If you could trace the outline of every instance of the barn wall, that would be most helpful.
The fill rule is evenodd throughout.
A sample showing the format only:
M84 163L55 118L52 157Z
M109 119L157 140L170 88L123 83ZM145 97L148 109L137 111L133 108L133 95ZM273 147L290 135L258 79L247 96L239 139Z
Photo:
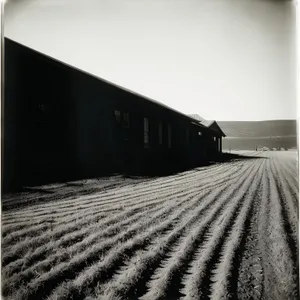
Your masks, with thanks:
M22 129L22 102L18 101L25 88L22 81L21 74L17 69L18 61L20 61L21 53L11 51L13 50L6 46L5 51L5 56L6 60L4 73L5 77L5 97L6 101L2 101L2 122L1 127L2 141L1 145L2 149L1 165L2 173L1 180L2 178L2 187L11 187L18 184L20 180L17 176L20 168L18 159L20 151L20 140L22 137L21 127ZM18 89L14 88L18 85Z
M134 95L126 93L125 91L119 91L119 95L113 97L115 110L120 111L121 115L124 113L129 113L130 123L129 128L125 128L123 123L114 119L113 129L115 138L114 141L114 148L119 150L116 154L117 160L124 161L123 170L130 172L134 171L138 172L147 171L163 171L195 165L206 159L205 138L198 136L199 129L205 132L205 129L192 125L189 119L157 104ZM149 122L149 147L145 147L144 142L144 118L147 118ZM171 125L171 148L168 144L168 126ZM162 144L159 143L159 124L162 123ZM189 141L187 138L187 130L189 130ZM124 155L124 160L121 156Z
M70 98L74 107L75 113L72 120L74 124L71 134L73 134L74 146L72 150L74 157L74 163L76 166L76 173L78 177L92 176L101 175L113 172L115 168L114 165L112 149L112 131L111 124L112 120L111 111L112 100L114 96L110 88L107 84L100 82L94 78L83 73L71 69L71 78L72 86Z
M70 155L72 145L68 131L68 121L72 113L72 108L69 104L68 92L70 83L67 72L58 64L52 64L45 58L26 48L17 46L12 42L5 40L5 89L4 112L4 143L3 162L5 166L3 173L3 184L4 188L19 182L25 183L40 183L44 179L51 180L66 176L72 164L72 155Z
M178 113L77 70L67 66L9 40L5 40L5 67L4 154L3 183L4 189L15 185L34 184L104 175L116 172L126 174L158 174L197 166L214 156L217 150L217 144L213 142L211 130L193 124L190 119ZM144 118L149 119L149 147L144 146ZM162 123L162 144L159 143L159 123ZM168 126L171 126L171 147L169 147ZM126 122L124 113L128 114L130 122ZM120 113L120 118L116 118L116 111Z

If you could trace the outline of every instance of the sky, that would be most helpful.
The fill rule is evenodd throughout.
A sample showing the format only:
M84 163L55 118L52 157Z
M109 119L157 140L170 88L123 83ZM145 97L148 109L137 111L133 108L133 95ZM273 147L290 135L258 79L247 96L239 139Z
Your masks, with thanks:
M5 6L5 36L66 63L158 101L184 113L196 113L206 119L225 120L259 120L292 119L297 118L296 107L296 9L293 1L268 0L8 0Z

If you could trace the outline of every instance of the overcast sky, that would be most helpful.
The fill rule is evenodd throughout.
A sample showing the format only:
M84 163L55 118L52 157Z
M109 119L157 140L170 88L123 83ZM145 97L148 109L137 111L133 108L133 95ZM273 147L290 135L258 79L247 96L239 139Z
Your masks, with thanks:
M197 113L206 119L227 120L246 120L289 119L296 118L296 11L292 1L268 0L26 0L8 0L5 7L5 36L86 71L147 96L185 113Z

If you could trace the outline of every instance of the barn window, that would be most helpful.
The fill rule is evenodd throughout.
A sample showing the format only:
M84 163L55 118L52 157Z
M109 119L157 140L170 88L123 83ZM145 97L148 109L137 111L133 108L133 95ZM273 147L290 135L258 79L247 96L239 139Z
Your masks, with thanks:
M163 134L162 129L162 124L160 121L158 129L159 140L159 144L162 145L163 141L162 134Z
M115 110L114 114L115 114L116 121L120 122L121 120L121 112L119 110Z
M216 141L216 137L213 137L213 140Z
M39 102L38 107L39 112L43 114L51 112L50 111L50 107L49 103L40 103Z
M197 135L202 136L202 133L200 132L197 133L199 134Z
M146 118L144 118L144 144L145 148L148 148L149 146L149 120Z
M46 105L42 103L41 103L37 106L39 106L39 110L42 112L45 112L46 110Z
M171 148L171 137L172 133L171 130L171 126L172 125L168 124L168 148Z
M129 128L129 113L124 113L123 116L123 121L124 123L123 124L125 128Z

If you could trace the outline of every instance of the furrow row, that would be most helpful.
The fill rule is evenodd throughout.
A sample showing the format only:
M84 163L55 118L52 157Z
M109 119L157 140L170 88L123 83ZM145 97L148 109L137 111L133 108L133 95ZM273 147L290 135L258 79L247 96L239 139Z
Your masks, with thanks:
M212 277L212 272L221 258L221 254L232 227L244 205L248 204L246 200L249 192L249 188L253 179L259 171L260 167L260 162L256 162L255 167L251 171L250 175L244 183L240 187L238 194L234 195L232 199L232 206L223 214L223 218L219 224L213 228L211 232L208 232L207 241L198 251L194 261L191 263L191 267L184 279L184 287L181 292L185 295L184 299L196 299L194 298L209 299L211 293Z
M170 207L166 206L162 211L147 218L147 216L137 224L135 224L119 234L109 239L106 239L99 243L93 245L88 249L74 256L69 260L59 264L49 271L43 274L37 279L30 282L27 287L27 293L23 294L21 289L17 295L17 299L21 298L40 299L45 292L50 293L61 280L72 279L81 271L89 265L96 261L109 250L112 249L114 254L116 248L123 247L126 243L130 245L134 241L141 243L146 240L147 241L166 230L172 226L172 222L168 221L163 221L167 216L174 221L186 214L189 208L196 206L200 197L196 197L192 202L186 201L189 199L181 200L186 203L186 207L177 206L178 203L173 203L173 208L175 208L173 212L170 211Z
M94 196L94 202L90 198L88 203L81 202L81 198L77 199L80 201L80 205L78 205L74 202L71 207L71 211L67 211L67 214L71 214L73 213L78 214L78 211L86 212L87 210L96 209L99 207L105 208L106 204L110 210L112 202L118 205L121 203L120 202L129 204L133 202L137 199L142 199L155 194L158 190L161 194L165 190L163 186L156 190L144 191L139 193L135 190L133 190L125 196L121 192L119 189L114 191L115 195L112 201L107 199L107 195L104 195L103 199L98 195ZM11 221L15 224L16 218L18 223L22 222L24 220L27 224L29 218L31 220L36 218L43 217L50 214L52 218L66 216L66 212L62 212L64 213L53 211L53 206L51 211L47 210L43 210L42 214L34 215L29 214L30 211L25 214L25 218L20 218L20 216L14 215ZM189 186L194 186L198 179L203 176L199 176L193 180L184 182L185 188ZM176 188L180 187L180 183L176 183L176 185L166 190L166 195L172 191ZM200 184L204 185L210 182L204 176L204 182L200 181ZM234 172L234 168L229 168L229 167L222 172ZM4 224L9 224L8 222L4 220ZM213 175L218 177L218 174ZM4 213L4 217L6 216Z
M167 237L163 238L155 245L146 251L135 256L128 262L128 265L123 267L123 270L104 286L102 285L100 290L97 293L99 298L108 299L116 299L122 295L122 299L137 299L145 293L147 288L146 284L151 278L151 276L158 267L171 255L171 251L174 246L177 245L178 241L195 227L196 227L201 217L205 217L206 213L215 206L222 207L223 203L220 201L219 196L230 187L226 186L225 187L214 191L214 192L207 196L207 203L204 208L199 208L200 210L193 213L188 221L171 233Z
M221 257L221 261L213 272L214 274L212 281L213 283L211 297L213 299L238 299L238 291L237 287L239 270L243 253L243 249L247 236L249 233L251 220L254 214L254 210L258 205L261 198L261 185L262 173L257 176L257 181L249 187L249 191L247 194L245 201L246 203L242 209L236 221L231 230L223 249L223 253Z
M298 224L298 219L297 208L294 204L297 200L297 196L290 190L285 178L286 175L282 173L282 169L278 165L278 161L273 158L271 166L271 171L274 175L274 177L276 188L280 202L285 229L287 234L291 240L293 251L297 253L297 246Z
M64 236L61 242L59 241L51 243L50 246L53 249L52 254L47 256L39 261L22 273L20 278L17 274L7 281L8 283L12 282L14 286L8 285L11 289L21 280L26 282L32 279L36 271L47 271L47 268L59 263L64 262L74 255L78 255L88 247L91 247L100 241L105 241L105 235L110 235L122 239L129 232L133 233L143 226L136 226L131 228L129 225L137 221L141 222L143 221L147 221L147 210L142 210L140 214L136 214L133 208L131 211L132 215L131 222L128 223L127 230L123 231L126 227L122 227L122 221L130 219L130 214L125 212L122 217L119 216L113 220L108 219L108 222L102 224L97 224L93 227L89 226L78 231L83 233L83 239L78 241L74 240L73 241L74 233L70 233L66 236ZM194 197L197 199L202 195L187 194L179 201L175 201L172 203L164 203L164 205L150 211L153 220L158 219L173 211L181 208L186 202ZM28 260L32 262L32 255L39 255L44 249L44 245L40 246L42 247L34 248L35 250L31 255L29 252ZM3 269L4 273L14 274L14 267L18 267L18 264L12 265ZM61 251L57 253L53 244L56 244ZM113 230L115 229L121 229L119 230ZM4 291L6 286L4 285Z
M84 203L93 203L93 199L94 200L98 201L99 197L103 196L110 200L119 200L119 195L116 195L115 190L110 190L109 194L107 191L96 193L96 195L90 195L78 197L73 199L67 200L58 201L54 203L50 203L39 205L35 208L36 207L30 207L21 211L12 211L8 212L5 215L3 220L5 221L11 217L26 215L28 212L33 213L43 212L45 208L48 209L67 209L68 207L72 207L76 204L80 206ZM169 180L165 180L163 186L160 183L160 179L158 182L154 181L146 183L141 183L134 185L130 185L118 188L118 194L122 194L123 197L131 196L131 190L140 195L150 193L157 189L168 189L172 188L175 184L179 184L182 179L185 183L194 182L195 176L199 176L199 173L193 171L189 176L181 177L183 176L176 176L179 178L172 178ZM212 168L200 173L204 175L207 173L218 172L217 170L223 166L217 165L213 168Z
M110 223L119 218L122 218L124 214L127 215L131 211L135 211L144 208L157 205L162 204L173 196L179 199L192 192L197 192L199 188L195 187L191 189L185 189L184 192L181 192L174 190L172 194L164 195L157 194L152 197L153 201L142 201L142 203L137 203L130 208L129 211L122 211L115 215L110 216L106 214L104 217L102 213L96 214L92 212L92 216L87 215L82 219L78 219L74 222L69 221L66 226L57 226L44 231L42 235L31 238L28 235L24 241L19 240L15 240L14 244L11 244L11 237L9 241L4 239L3 244L3 249L8 248L10 249L10 253L13 253L22 255L23 251L31 245L37 247L47 241L52 239L61 237L65 234L80 230L78 229L84 225L96 223L95 226L97 226L97 221L106 222ZM3 265L6 265L7 258L5 258L10 256L8 254L3 257ZM212 185L208 185L206 188L215 187ZM215 183L220 184L224 182L217 182ZM32 230L34 231L34 227ZM17 244L14 246L12 245Z
M201 216L206 211L215 203L211 199L211 194L206 194L198 204L197 207L189 208L186 215L190 218L182 218L172 229L162 236L160 236L149 244L143 252L146 257L139 257L133 264L129 262L128 269L125 264L122 269L126 268L126 274L122 278L131 282L132 284L136 280L143 278L142 273L149 271L147 263L151 263L151 258L149 256L162 253L172 245L176 241L183 231L194 224ZM63 290L60 289L60 292L55 291L54 295L65 295L57 298L61 299L75 298L79 300L86 291L94 286L95 282L99 282L101 279L102 284L110 278L110 276L105 280L102 275L102 271L112 267L104 265L100 262L102 269L95 266L93 266L85 271L85 273L80 274L75 280L64 286ZM128 250L128 254L134 261L136 257L134 250L129 248ZM131 286L126 286L128 294ZM119 288L123 286L124 282L121 282ZM120 261L120 269L122 264ZM93 277L93 281L89 279ZM113 253L114 257L117 254ZM211 192L214 194L217 192ZM94 273L91 272L92 269Z
M284 223L281 206L272 166L270 165L274 162L270 160L268 163L268 171L267 179L265 182L263 198L266 198L261 217L260 236L260 243L262 251L263 263L265 276L264 289L265 295L274 300L285 299L297 299L297 293L298 285L297 278L293 275L295 266L293 261L288 243L285 238L286 234L284 227Z
M289 169L284 161L281 160L275 157L273 158L274 162L274 167L276 171L278 177L277 178L277 183L281 185L281 189L284 194L285 192L285 199L287 200L289 208L290 208L290 213L294 214L298 222L298 194L299 196L298 187L297 176L292 176L289 171Z
M137 221L146 214L154 213L162 209L158 206L153 208L146 208L138 212L133 212L132 216L130 214L117 218L115 223L112 223L108 226L103 225L102 227L97 223L93 226L83 227L77 231L66 234L61 238L48 243L43 243L41 246L33 248L32 251L27 250L25 254L13 252L11 257L7 253L6 260L9 258L10 262L2 268L3 276L9 277L36 264L35 267L43 265L43 269L45 269L43 262L51 260L51 257L55 256L51 263L58 263L67 259L72 255L72 247L77 252L85 248L86 244L90 246L93 243L117 233L131 224ZM53 255L58 249L61 250L60 255ZM18 260L14 258L19 257Z
M250 168L234 185L229 186L217 196L216 200L220 206L214 207L199 225L186 236L183 236L177 246L173 251L170 256L155 273L152 280L148 284L149 291L141 299L164 299L166 298L175 299L179 298L181 294L179 290L180 283L183 275L188 266L191 262L195 252L202 242L204 242L203 238L210 227L214 223L222 216L224 209L230 204L231 198L238 192L239 186L247 180L251 170Z
M53 233L53 229L54 225L50 222L50 225L49 223L45 225L41 224L37 226L33 226L28 229L21 230L11 234L7 236L3 239L3 248L7 247L7 246L11 247L13 244L21 242L20 238L25 237L28 239L32 233L33 236L37 236L41 232L45 237L50 231L50 235L54 234ZM182 188L173 189L171 193L165 193L165 194L160 191L158 200L157 193L153 193L150 198L146 198L141 196L142 200L134 203L134 200L130 200L130 203L126 205L127 204L120 200L116 207L110 205L110 210L116 209L121 207L122 210L133 205L132 204L136 205L147 203L149 205L153 203L148 201L155 199L155 202L161 203L165 200L164 197L177 196L175 197L181 196L181 192L183 191L183 193L190 189L198 190L200 188L194 185L190 186L185 186ZM71 216L70 218L66 218L63 223L55 224L57 227L63 224L72 224L75 220L76 227L78 225L83 226L85 221L91 222L87 211L84 215L80 211L80 215L76 217ZM201 189L213 187L217 184L227 182L221 178L216 178L215 184L211 184L206 181L206 186L205 182ZM107 213L103 212L102 215L97 214L95 217L98 220L104 216L108 217ZM93 208L88 211L93 215L95 215L95 210L98 207ZM71 226L75 226L75 225L68 225L64 228L65 232ZM83 224L78 222L83 218ZM223 175L229 174L225 172ZM235 175L238 176L240 172Z

